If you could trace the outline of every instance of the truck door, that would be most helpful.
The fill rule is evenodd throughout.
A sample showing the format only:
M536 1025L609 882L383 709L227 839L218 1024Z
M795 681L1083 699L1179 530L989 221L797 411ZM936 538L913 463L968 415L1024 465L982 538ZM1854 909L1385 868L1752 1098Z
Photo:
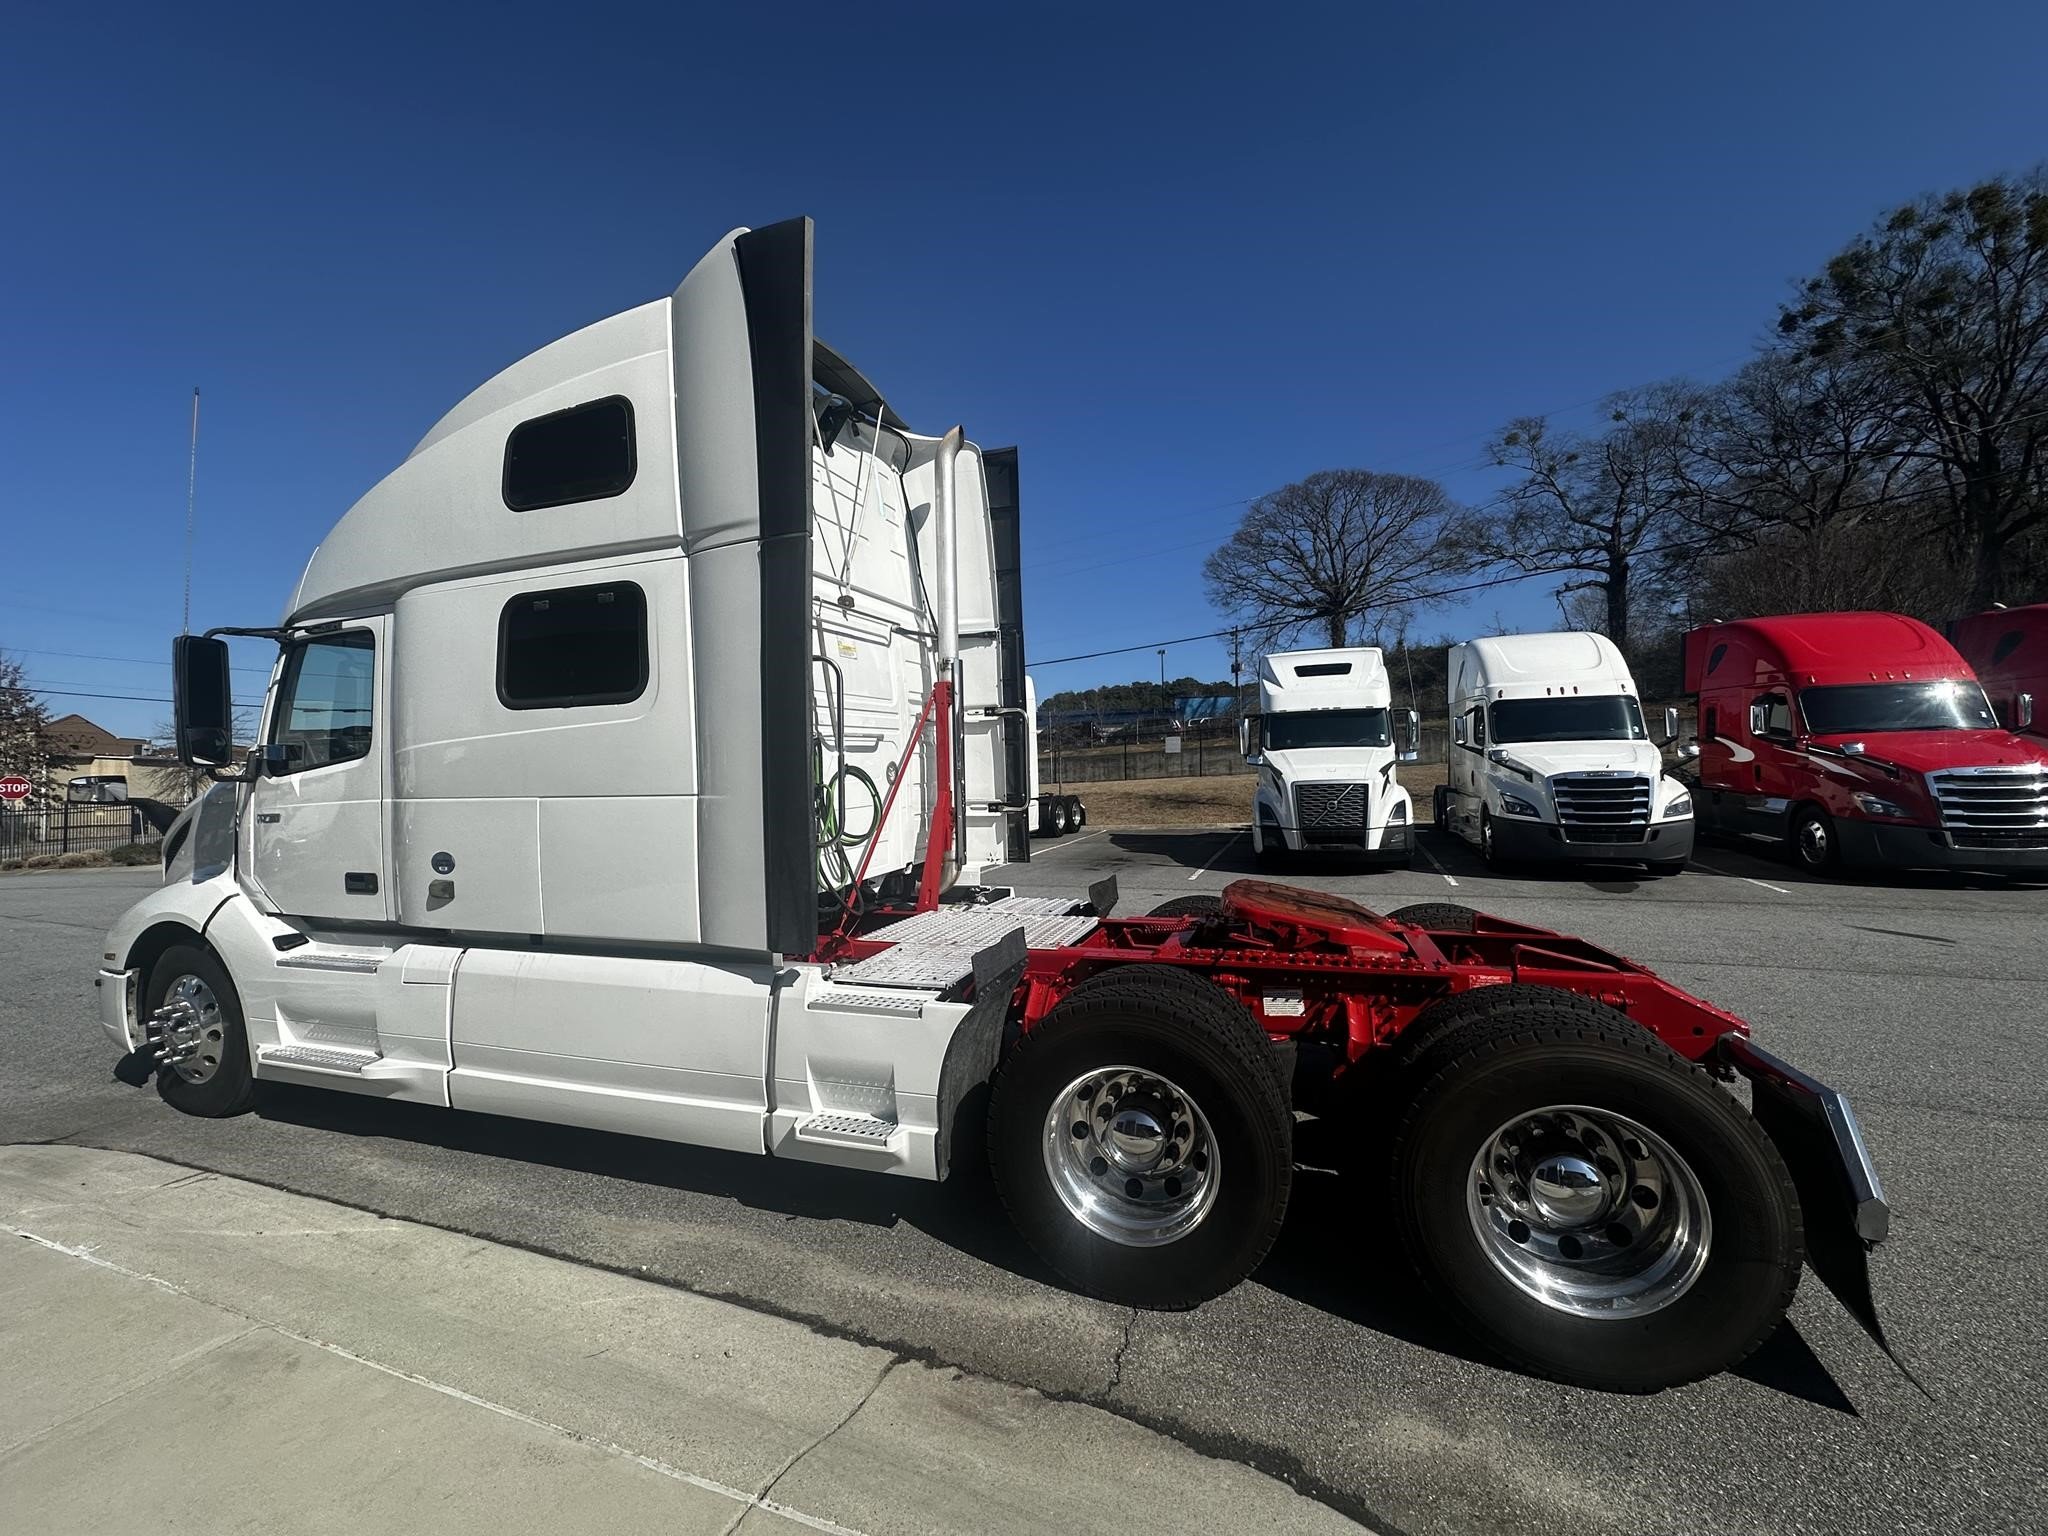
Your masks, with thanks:
M1749 762L1734 764L1733 787L1741 796L1743 831L1783 838L1786 832L1787 811L1797 791L1795 739L1790 697L1783 689L1760 693L1752 699L1751 717L1757 719Z
M389 918L385 849L385 619L379 615L289 642L282 656L266 744L280 750L267 772L250 787L246 833L249 875L280 913L297 917L383 921Z

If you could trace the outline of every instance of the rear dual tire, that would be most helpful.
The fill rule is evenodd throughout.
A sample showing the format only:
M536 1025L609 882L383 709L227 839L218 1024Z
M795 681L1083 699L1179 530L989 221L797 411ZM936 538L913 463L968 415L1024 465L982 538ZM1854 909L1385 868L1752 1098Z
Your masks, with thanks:
M1744 1110L1710 1078L1625 1017L1588 1000L1535 987L1510 986L1457 995L1428 1012L1444 1011L1397 1067L1407 1105L1394 1140L1392 1196L1403 1236L1423 1284L1469 1332L1506 1360L1537 1375L1601 1390L1648 1392L1709 1376L1741 1361L1777 1328L1794 1295L1804 1255L1797 1193L1776 1150Z

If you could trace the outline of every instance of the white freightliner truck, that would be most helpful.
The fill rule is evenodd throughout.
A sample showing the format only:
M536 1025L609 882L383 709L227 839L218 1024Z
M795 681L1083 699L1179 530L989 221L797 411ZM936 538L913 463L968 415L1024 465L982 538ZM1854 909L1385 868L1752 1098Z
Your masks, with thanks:
M1230 1287L1261 1262L1287 1213L1296 1107L1344 1117L1406 1103L1389 1150L1389 1215L1426 1282L1482 1340L1532 1371L1636 1391L1719 1370L1767 1336L1791 1298L1811 1233L1813 1267L1874 1330L1863 1247L1882 1235L1887 1212L1846 1103L1749 1040L1745 1024L1592 943L1441 904L1381 916L1340 898L1249 879L1145 917L1116 917L1113 879L1079 897L1023 896L979 882L980 867L1029 854L1015 455L909 431L867 381L811 335L811 225L801 219L723 238L670 296L586 328L510 366L453 409L323 539L276 625L179 639L173 650L179 755L222 779L165 834L165 881L108 932L95 985L122 1075L193 1115L236 1114L275 1081L928 1179L984 1147L996 1190L1025 1238L1074 1287L1138 1306L1190 1307ZM226 633L276 642L258 745L233 771ZM1701 1067L1749 1077L1754 1115Z
M1477 846L1491 865L1525 861L1601 861L1645 863L1654 875L1682 872L1693 848L1692 804L1684 784L1664 771L1660 743L1652 740L1627 663L1608 637L1587 631L1484 637L1454 645L1448 655L1448 706L1452 737L1446 783L1435 792L1434 825ZM1662 740L1667 744L1678 735L1677 712L1667 709Z
M1309 852L1343 853L1373 865L1406 866L1413 856L1411 796L1396 780L1397 762L1415 760L1420 735L1416 711L1402 711L1397 722L1382 651L1369 646L1266 653L1259 662L1259 712L1241 722L1240 751L1256 768L1251 835L1255 858L1264 867L1276 867L1287 855Z

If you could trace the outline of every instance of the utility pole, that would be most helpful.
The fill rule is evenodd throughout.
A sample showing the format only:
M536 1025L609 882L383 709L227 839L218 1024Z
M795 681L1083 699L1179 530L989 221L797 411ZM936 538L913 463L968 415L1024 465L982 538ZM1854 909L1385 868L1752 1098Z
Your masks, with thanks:
M188 502L185 541L183 616L181 632L190 635L189 619L191 579L196 501L196 453L199 423L200 390L196 387L193 391L188 464Z
M1231 667L1233 679L1233 708L1239 720L1243 717L1241 682L1240 634L1238 626L1233 626L1231 630L1231 648L1232 658Z

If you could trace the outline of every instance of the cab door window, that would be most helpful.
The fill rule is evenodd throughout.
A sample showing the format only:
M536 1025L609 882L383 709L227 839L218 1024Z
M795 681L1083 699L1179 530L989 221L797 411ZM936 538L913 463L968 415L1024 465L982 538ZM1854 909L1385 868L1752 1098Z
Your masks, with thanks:
M1771 693L1760 696L1756 702L1761 712L1761 725L1758 735L1776 740L1791 740L1793 736L1790 700L1784 693Z
M352 629L299 642L287 656L275 717L272 743L285 748L286 760L272 771L277 774L292 774L364 757L371 751L374 701L374 639L368 631Z

